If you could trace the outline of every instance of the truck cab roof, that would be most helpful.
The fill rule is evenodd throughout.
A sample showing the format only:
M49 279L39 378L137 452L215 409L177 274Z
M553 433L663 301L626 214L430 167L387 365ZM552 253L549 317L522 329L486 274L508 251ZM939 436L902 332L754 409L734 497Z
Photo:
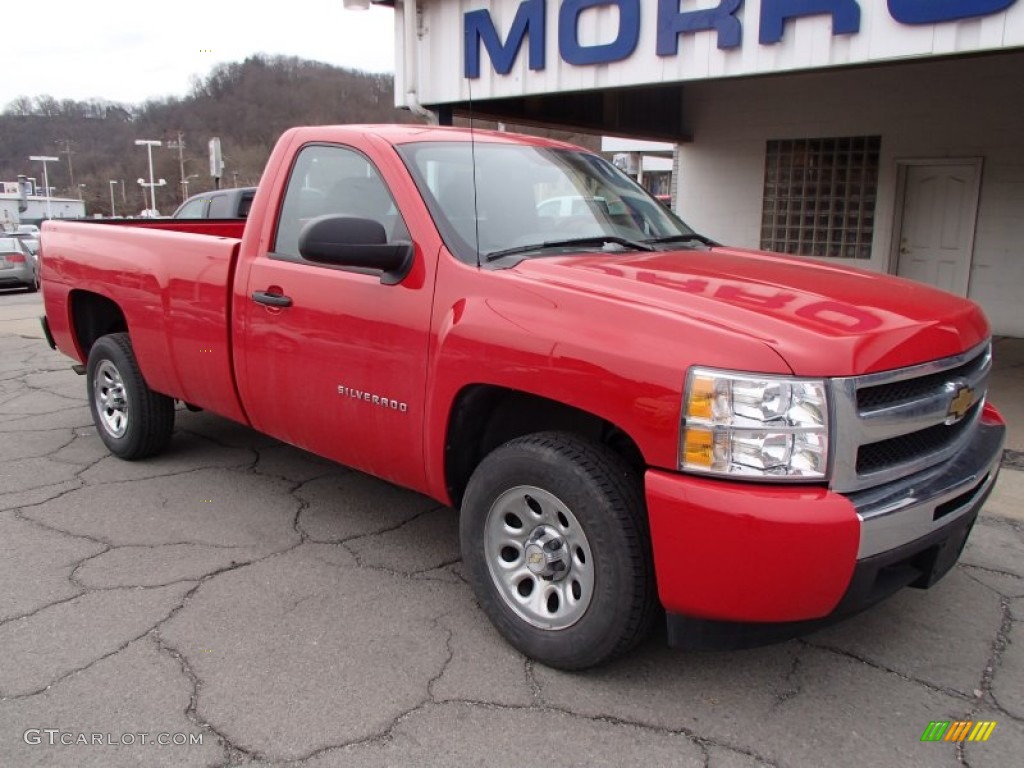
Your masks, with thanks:
M247 218L257 187L244 187L210 191L198 194L189 198L179 206L171 218L196 219L243 219Z

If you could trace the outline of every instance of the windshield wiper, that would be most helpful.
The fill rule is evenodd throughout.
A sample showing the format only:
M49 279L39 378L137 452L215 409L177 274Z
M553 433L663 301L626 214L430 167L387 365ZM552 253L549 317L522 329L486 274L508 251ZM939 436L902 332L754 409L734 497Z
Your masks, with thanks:
M648 243L653 241L642 242L615 235L599 235L560 240L546 241L541 243L516 247L490 252L484 255L484 261L489 262L505 256L550 248L580 246L602 246L611 243L641 251L651 251L656 250Z
M711 247L720 246L721 244L705 236L695 233L675 235L646 239L642 242L649 244L658 244L676 242L696 241Z

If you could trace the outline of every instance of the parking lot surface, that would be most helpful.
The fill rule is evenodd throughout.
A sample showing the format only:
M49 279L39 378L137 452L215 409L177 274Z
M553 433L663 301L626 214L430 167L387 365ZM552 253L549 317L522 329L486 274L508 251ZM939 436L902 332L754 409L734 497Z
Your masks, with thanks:
M0 766L204 766L211 765L412 766L633 765L750 768L757 766L1020 766L1024 740L1024 472L1007 467L958 567L929 592L909 590L851 621L793 642L745 652L689 653L668 650L661 630L629 657L599 670L567 675L531 663L505 645L476 606L459 563L456 513L435 502L335 465L208 414L179 411L172 448L160 458L130 464L109 456L90 423L83 379L38 337L39 299L0 294ZM987 742L921 742L930 721L996 721Z

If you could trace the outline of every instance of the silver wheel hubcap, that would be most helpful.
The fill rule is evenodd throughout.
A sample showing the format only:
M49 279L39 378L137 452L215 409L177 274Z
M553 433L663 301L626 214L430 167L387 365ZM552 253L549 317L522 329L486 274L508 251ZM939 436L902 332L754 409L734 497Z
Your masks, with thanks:
M101 424L107 433L116 438L123 437L128 427L128 402L124 384L118 369L109 360L104 360L98 365L94 375L93 386L96 409Z
M585 613L592 599L594 590L594 564L588 540L578 520L565 504L551 493L533 486L517 486L501 494L489 510L485 524L485 555L490 575L503 600L519 616L533 626L553 630L566 628L576 623Z

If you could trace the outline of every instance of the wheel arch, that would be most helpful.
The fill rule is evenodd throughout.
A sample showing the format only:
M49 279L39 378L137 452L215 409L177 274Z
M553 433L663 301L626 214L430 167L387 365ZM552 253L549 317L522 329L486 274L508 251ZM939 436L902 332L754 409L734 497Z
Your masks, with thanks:
M623 429L602 417L559 401L519 390L488 384L472 384L459 391L449 412L444 450L445 483L452 504L459 507L469 479L479 462L494 449L512 439L537 432L562 431L608 446L638 472L642 472L646 465L643 455L635 440Z
M68 299L72 338L83 360L87 360L92 347L99 338L112 333L129 332L126 316L120 306L110 298L88 290L74 289L68 294Z

